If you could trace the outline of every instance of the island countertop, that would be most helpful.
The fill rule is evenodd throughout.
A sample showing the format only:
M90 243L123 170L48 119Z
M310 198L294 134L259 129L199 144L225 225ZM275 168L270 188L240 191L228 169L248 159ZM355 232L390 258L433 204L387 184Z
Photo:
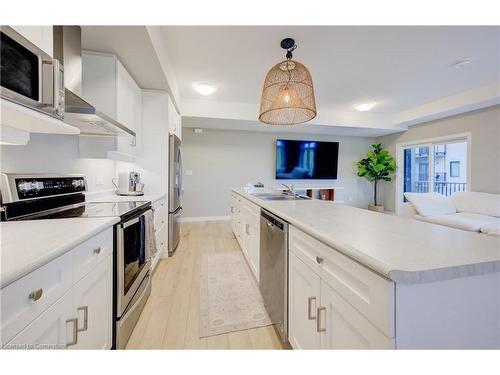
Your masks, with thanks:
M500 272L500 238L483 234L470 232L406 218L374 212L328 201L313 200L267 201L245 192L243 188L235 188L234 192L282 218L297 228L381 275L398 283L424 283L496 272Z

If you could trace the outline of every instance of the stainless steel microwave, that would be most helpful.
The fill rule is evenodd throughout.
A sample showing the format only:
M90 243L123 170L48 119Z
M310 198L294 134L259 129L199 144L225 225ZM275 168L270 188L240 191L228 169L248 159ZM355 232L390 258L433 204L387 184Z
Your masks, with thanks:
M9 26L0 26L0 63L1 67L0 76L0 97L24 106L60 119L64 117L65 98L64 89L64 69L57 59L54 59Z

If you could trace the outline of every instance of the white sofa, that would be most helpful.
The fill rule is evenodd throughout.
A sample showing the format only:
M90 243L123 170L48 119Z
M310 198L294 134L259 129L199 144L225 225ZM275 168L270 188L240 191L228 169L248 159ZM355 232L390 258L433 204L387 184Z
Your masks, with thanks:
M402 216L409 217L419 220L432 223L469 231L484 233L489 235L500 236L500 194L493 194L477 192L458 192L449 197L436 193L405 193L408 202L403 205L403 209Z

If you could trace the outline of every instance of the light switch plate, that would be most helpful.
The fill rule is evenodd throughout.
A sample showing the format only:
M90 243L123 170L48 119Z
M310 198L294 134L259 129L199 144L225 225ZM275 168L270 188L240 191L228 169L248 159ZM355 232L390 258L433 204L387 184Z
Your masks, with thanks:
M193 173L193 171L191 170L185 170L185 175L192 175Z
M101 186L104 185L104 177L102 173L96 173L95 177L96 183L97 186Z

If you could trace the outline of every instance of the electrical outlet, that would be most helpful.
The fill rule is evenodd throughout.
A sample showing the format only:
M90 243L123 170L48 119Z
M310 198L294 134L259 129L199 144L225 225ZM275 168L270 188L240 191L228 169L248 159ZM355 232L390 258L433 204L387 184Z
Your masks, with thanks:
M185 175L192 175L193 173L193 171L191 170L185 170Z
M102 173L96 173L95 177L96 185L96 186L100 186L104 185L104 177Z

